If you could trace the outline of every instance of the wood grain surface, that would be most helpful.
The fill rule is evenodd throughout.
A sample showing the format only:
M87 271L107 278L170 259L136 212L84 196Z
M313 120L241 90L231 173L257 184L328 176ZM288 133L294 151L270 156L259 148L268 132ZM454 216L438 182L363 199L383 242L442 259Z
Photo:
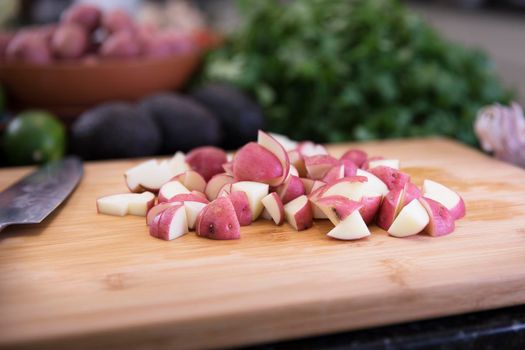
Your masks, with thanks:
M439 181L459 191L466 199L467 217L457 223L456 232L438 239L423 235L402 239L388 236L375 226L371 238L353 242L336 241L324 236L331 224L319 221L308 231L296 232L286 224L280 227L261 221L242 229L242 239L237 241L210 241L191 233L169 243L150 237L143 218L129 216L122 218L95 214L95 199L103 195L125 191L122 172L139 161L116 161L87 163L81 185L61 207L40 225L9 227L0 234L0 347L97 349L192 348L228 347L362 328L525 303L525 171L497 161L451 141L440 139L425 139L363 144L359 145L371 154L400 158L403 167L419 186L425 177ZM4 188L32 169L0 169L0 189ZM341 154L349 145L331 146L333 155Z

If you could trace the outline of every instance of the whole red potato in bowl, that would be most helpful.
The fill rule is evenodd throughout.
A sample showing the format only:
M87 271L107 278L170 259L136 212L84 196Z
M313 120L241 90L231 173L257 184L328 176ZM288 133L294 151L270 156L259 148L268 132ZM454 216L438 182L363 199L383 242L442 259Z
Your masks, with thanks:
M51 49L55 57L65 59L75 59L84 55L88 48L89 42L88 34L84 28L74 23L68 24L61 24L54 32L51 39Z
M100 24L102 16L101 10L97 7L93 5L87 4L78 4L69 8L62 13L61 20L62 23L71 23L79 25L89 32L94 31Z
M48 44L47 38L39 33L31 31L23 31L16 34L9 42L5 50L5 60L8 62L18 62L31 63L41 65L50 63L52 60L52 54Z
M11 40L14 36L15 34L11 32L0 32L0 62L4 56L8 45Z
M115 9L110 11L103 14L102 21L102 26L107 32L111 33L115 33L121 31L128 31L132 32L136 30L136 26L132 18L124 11L119 9Z
M100 48L100 56L107 58L130 58L139 57L141 54L141 46L135 37L130 32L124 31L120 31L112 34L103 42Z

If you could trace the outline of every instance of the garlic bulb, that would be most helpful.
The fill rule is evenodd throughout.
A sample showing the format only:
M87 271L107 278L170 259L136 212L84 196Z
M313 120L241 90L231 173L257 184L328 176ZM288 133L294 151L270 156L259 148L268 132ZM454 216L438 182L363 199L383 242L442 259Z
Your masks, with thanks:
M493 153L496 158L513 163L525 168L525 118L521 106L516 103L512 103L510 107L503 106L498 104L488 106L479 111L475 123L475 131L482 147L485 151Z

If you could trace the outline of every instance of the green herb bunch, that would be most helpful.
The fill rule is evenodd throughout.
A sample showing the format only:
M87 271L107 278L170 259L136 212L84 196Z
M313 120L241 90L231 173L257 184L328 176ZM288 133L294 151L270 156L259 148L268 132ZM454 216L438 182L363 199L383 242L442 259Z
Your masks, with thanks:
M228 39L224 47L211 53L207 58L202 77L206 80L219 80L231 82L254 95L265 111L269 130L286 134L294 138L328 142L441 134L457 138L469 144L477 144L472 127L477 110L485 104L509 101L511 94L501 86L495 75L492 63L482 52L466 48L443 39L428 25L398 1L376 0L297 0L285 5L275 1L248 0L239 3L245 20L243 27Z

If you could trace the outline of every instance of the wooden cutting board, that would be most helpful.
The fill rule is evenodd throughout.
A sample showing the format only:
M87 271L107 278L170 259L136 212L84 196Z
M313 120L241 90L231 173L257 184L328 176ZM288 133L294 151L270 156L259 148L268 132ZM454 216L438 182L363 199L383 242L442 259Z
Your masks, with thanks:
M81 185L67 201L41 225L10 227L0 234L0 346L19 345L38 348L113 349L155 348L164 349L227 347L362 328L525 303L525 171L497 161L451 141L440 139L365 143L360 146L372 154L401 159L403 169L411 174L418 185L427 177L448 185L460 192L466 200L468 213L451 236L436 238L423 235L402 239L392 238L376 227L369 239L352 242L335 241L325 236L331 224L321 221L308 231L296 232L286 224L280 227L262 221L242 229L242 239L237 241L213 241L197 237L192 233L174 241L168 242L149 237L143 218L129 216L122 218L95 214L96 197L126 190L121 174L138 161L119 161L88 163ZM32 169L0 170L0 190ZM331 146L332 153L339 156L347 146Z

